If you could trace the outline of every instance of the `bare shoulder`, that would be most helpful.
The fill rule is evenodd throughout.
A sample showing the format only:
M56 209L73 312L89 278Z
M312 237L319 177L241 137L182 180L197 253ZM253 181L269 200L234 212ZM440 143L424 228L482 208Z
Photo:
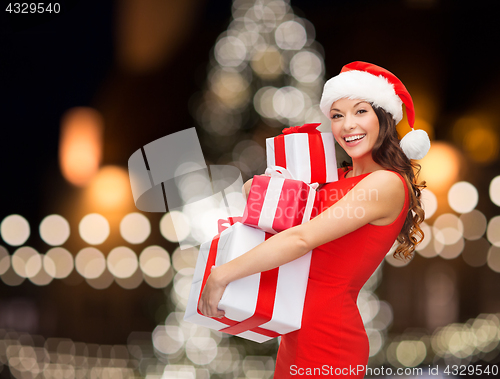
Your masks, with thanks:
M357 187L366 190L376 190L378 195L378 200L385 200L389 202L394 202L403 203L405 198L405 187L401 179L398 174L392 171L384 170L379 170L373 172L365 177L358 183Z

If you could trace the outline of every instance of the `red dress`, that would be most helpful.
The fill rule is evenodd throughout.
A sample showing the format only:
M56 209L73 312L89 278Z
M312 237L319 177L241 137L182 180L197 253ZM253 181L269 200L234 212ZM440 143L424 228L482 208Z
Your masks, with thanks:
M406 194L403 208L395 221L388 225L380 226L368 224L342 237L313 249L309 278L304 307L301 329L282 336L277 359L274 378L279 379L296 377L321 378L336 376L362 378L368 361L369 343L362 320L357 307L357 299L360 289L376 269L389 251L401 230L407 215L409 201L406 183L401 175L397 174L403 182ZM339 168L339 181L324 185L318 192L317 197L320 211L324 210L341 198L369 173L345 179L346 172Z

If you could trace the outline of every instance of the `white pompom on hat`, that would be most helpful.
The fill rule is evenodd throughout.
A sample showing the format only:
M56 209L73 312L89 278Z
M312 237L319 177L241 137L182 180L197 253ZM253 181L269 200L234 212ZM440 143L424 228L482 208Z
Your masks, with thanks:
M402 120L403 116L402 104L405 104L408 122L412 130L401 139L400 145L407 158L416 160L424 158L430 148L430 141L426 132L422 130L413 130L415 118L413 101L409 93L403 84L394 74L383 68L366 62L357 61L346 65L342 69L340 74L328 80L325 84L320 104L320 109L329 119L331 105L336 101L343 98L360 99L367 101L391 114L397 125Z

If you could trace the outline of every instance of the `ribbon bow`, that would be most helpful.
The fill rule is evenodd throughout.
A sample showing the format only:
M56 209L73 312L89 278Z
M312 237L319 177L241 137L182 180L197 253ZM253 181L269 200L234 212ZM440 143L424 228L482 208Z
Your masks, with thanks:
M294 180L294 179L288 170L282 167L278 166L273 166L266 168L265 173L266 177L267 176L279 178L290 179ZM319 183L314 183L308 184L306 183L309 187L316 191L319 186Z
M219 219L218 222L218 233L220 233L225 230L230 226L234 225L235 223L240 222L242 221L243 217L239 216L240 217L228 217L228 219Z
M301 126L295 126L287 128L286 128L282 131L286 136L286 134L301 133L316 134L320 134L321 132L316 129L322 123L311 123L309 124L305 124Z
M286 169L282 167L278 166L273 166L266 168L265 173L266 176L282 178L287 179L293 179L293 178L289 171Z

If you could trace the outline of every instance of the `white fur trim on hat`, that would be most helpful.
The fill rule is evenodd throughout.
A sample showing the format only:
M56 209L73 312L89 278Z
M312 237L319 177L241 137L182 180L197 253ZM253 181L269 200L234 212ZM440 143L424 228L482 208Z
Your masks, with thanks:
M322 97L320 103L320 110L330 119L330 110L333 102L343 98L366 100L375 106L383 109L392 115L397 124L402 120L403 116L402 101L395 91L393 85L382 75L378 76L362 71L353 70L343 72L327 81L324 86Z
M420 160L426 155L430 148L430 141L428 135L423 129L413 130L413 129L409 132L401 139L400 144L401 147L406 156L410 159Z

